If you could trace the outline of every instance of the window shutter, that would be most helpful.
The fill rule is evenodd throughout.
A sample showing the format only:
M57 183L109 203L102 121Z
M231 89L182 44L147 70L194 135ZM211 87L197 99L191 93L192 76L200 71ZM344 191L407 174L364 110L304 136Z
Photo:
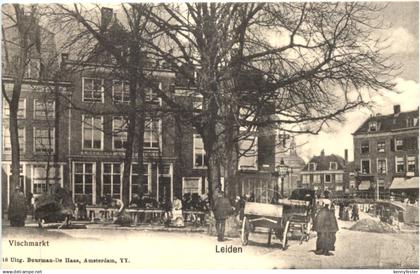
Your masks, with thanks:
M390 144L391 148L390 146L391 151L395 151L395 140L393 139L392 138Z

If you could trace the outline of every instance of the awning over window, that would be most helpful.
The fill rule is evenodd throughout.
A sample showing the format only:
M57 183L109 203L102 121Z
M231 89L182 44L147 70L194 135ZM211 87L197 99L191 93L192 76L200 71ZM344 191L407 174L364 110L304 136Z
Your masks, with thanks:
M361 181L360 185L359 183L359 188L357 189L362 190L368 190L370 187L370 181Z
M390 187L390 189L419 189L419 177L413 177L408 179L402 178L394 178Z

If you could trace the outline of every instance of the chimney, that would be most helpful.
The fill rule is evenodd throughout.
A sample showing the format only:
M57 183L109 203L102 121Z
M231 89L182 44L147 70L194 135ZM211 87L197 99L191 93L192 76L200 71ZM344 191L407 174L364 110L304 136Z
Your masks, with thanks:
M323 150L322 148L320 156L323 156L321 157L325 156L324 148Z
M400 105L395 105L393 106L394 112L394 114L399 114L401 110Z
M345 149L344 152L344 156L345 162L347 165L348 161L348 149Z
M106 30L106 29L111 22L113 15L113 9L104 7L102 7L101 10L101 24L100 26L103 31Z

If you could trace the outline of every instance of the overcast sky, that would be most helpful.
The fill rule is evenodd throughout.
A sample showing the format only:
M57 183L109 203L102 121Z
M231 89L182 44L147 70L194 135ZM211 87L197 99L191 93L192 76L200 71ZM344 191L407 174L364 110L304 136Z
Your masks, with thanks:
M370 99L376 103L373 110L360 109L350 112L346 116L346 122L341 124L336 123L322 131L319 135L309 136L299 136L296 141L302 146L298 148L299 155L307 161L314 155L319 155L321 150L324 149L326 154L336 154L344 157L344 149L349 149L349 160L353 160L353 139L351 134L372 114L380 113L387 114L393 113L393 104L400 104L402 112L416 109L419 104L419 73L418 69L419 53L419 38L418 34L419 12L419 7L417 2L392 2L384 11L384 23L390 27L379 34L388 36L390 40L390 46L387 50L387 53L392 54L394 60L402 66L402 73L395 79L396 85L395 89L399 93L387 92L384 97L374 94Z

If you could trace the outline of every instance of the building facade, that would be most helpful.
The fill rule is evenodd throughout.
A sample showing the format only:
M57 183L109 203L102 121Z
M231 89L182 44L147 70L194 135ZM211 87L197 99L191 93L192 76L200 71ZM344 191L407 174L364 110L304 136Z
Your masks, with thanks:
M345 181L348 181L346 170L346 160L336 154L326 155L325 154L323 149L320 155L312 157L301 171L301 183L303 188L314 189L319 196L326 191L335 196L341 196L345 190Z
M60 68L54 58L56 51L54 35L45 29L40 27L33 18L26 15L23 19L23 24L27 24L34 46L28 50L28 63L24 72L18 106L18 135L20 150L20 187L28 198L31 193L35 196L47 191L49 185L56 182L63 186L69 184L67 164L68 142L63 136L69 136L68 111L67 113L68 102L65 98L71 96L71 83L55 76L60 75ZM15 24L11 26L5 19L3 23L5 27L3 35L8 38L2 40L2 83L4 88L2 96L2 208L6 210L10 199L10 194L13 190L11 184L11 162L12 156L9 126L10 122L10 110L8 101L12 98L13 89L16 82L16 58L20 52L16 42L19 38Z
M418 109L413 111L401 112L400 105L394 105L394 113L387 115L377 115L369 118L353 133L354 151L354 161L357 183L357 187L359 191L366 191L372 197L380 198L389 196L390 192L403 192L410 193L413 197L418 196L418 161L419 115ZM404 180L407 180L407 185L404 185ZM417 181L415 185L412 181Z

